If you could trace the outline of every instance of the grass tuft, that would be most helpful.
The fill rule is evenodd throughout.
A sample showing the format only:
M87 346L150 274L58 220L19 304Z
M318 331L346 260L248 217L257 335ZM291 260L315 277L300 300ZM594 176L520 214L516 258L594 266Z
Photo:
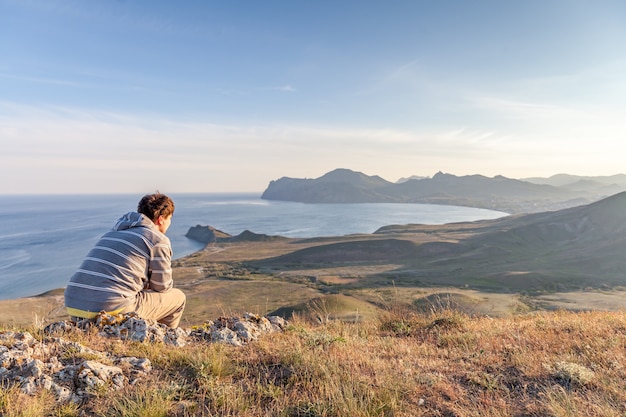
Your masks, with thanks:
M128 416L143 417L166 417L171 415L171 412L174 408L173 391L159 387L150 387L142 386L140 387L132 387L132 389L125 390L124 395L116 395L112 400L104 415L108 417L124 417Z
M552 374L564 387L569 389L575 386L581 387L590 383L594 377L594 372L586 367L575 363L560 361L552 366Z

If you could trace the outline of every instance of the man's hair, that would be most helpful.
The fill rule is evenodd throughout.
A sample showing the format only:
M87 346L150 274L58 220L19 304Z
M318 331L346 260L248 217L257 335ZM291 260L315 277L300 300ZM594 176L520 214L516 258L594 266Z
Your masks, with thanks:
M158 192L146 195L139 201L137 211L140 213L145 215L154 221L160 216L168 217L170 215L174 213L175 206L171 198Z

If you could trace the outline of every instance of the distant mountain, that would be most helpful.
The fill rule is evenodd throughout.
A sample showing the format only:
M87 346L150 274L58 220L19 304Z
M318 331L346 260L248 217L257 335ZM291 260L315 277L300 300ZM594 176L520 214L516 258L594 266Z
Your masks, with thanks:
M262 199L271 200L294 201L308 203L359 203L384 202L390 200L385 190L394 184L376 176L368 176L364 174L346 169L337 169L317 179L299 179L284 177L270 183L268 187L262 195Z
M576 181L575 177L571 183L561 179L558 186L514 179L498 176L491 178L480 175L457 176L440 172L431 178L413 179L398 183L389 182L378 176L371 176L345 169L336 169L317 179L300 179L284 177L271 182L260 198L268 200L294 201L308 203L411 203L440 204L475 207L514 213L531 213L565 208L589 203L625 190L626 185L600 183Z
M397 180L396 183L396 184L403 183L410 180L419 180L427 178L428 177L423 176L419 176L413 175L414 176L407 177L403 177Z
M557 187L570 186L580 182L591 184L601 184L607 186L616 186L621 187L623 191L626 187L626 174L618 174L610 176L581 176L566 174L557 174L547 178L537 177L522 178L521 180L537 184L551 185Z

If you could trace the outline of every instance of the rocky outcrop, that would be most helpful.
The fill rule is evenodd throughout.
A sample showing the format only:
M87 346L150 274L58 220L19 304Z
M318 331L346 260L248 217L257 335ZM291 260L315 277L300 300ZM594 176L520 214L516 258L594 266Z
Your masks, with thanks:
M243 318L230 318L222 317L214 321L209 321L202 325L191 329L189 336L195 340L202 340L210 342L218 342L238 346L242 346L259 338L262 334L275 332L283 330L286 323L283 318L276 316L272 316L264 317L248 313L246 313Z
M58 401L82 402L89 398L91 392L98 388L120 389L129 383L133 383L151 370L150 360L131 357L116 357L103 352L94 351L78 343L69 341L59 337L48 337L42 340L37 340L29 332L1 332L0 337L0 381L3 386L18 384L24 393L33 395L42 388L51 391Z
M188 238L207 244L219 242L244 242L248 241L255 242L285 239L284 237L278 236L272 236L264 234L259 234L246 230L236 236L233 236L227 233L221 231L211 226L196 225L196 226L190 228L185 236Z
M185 236L190 239L192 239L204 243L213 243L219 241L223 239L228 239L232 237L230 234L221 231L211 226L196 225L196 226L190 228Z
M235 346L242 346L258 339L261 335L284 330L286 322L280 317L265 317L249 313L241 317L221 318L187 330L179 328L173 329L153 321L143 319L133 314L113 316L101 313L94 322L88 321L77 322L61 321L46 326L43 331L43 338L36 338L29 332L0 331L0 386L18 385L24 393L33 395L40 390L50 390L58 401L82 403L88 399L94 390L109 389L118 390L129 384L133 384L152 371L152 365L149 359L116 355L110 352L93 350L63 337L71 332L78 332L96 327L102 337L136 341L147 343L162 343L176 347L196 343L223 343Z
M271 241L276 240L285 239L285 237L279 236L272 236L264 234L260 234L252 232L248 230L244 230L242 233L229 239L229 241L234 242L258 242Z

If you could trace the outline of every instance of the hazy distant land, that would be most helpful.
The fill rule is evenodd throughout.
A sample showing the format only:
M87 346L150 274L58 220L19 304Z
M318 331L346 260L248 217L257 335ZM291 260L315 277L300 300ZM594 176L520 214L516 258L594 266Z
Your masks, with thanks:
M209 227L198 226L194 233L219 232L213 241L209 234L207 248L174 262L175 283L188 294L188 305L184 320L190 325L226 313L236 314L247 311L288 315L294 312L351 320L371 317L392 304L418 310L444 305L470 313L503 316L545 309L592 310L620 310L626 307L626 275L626 191L591 204L556 211L512 216L494 220L438 225L390 225L370 234L300 239L260 235L247 231L234 237ZM44 296L0 302L0 316L3 322L11 324L32 322L34 313L40 318L62 316L62 290Z
M431 178L414 177L404 178L395 183L385 180L378 176L371 176L345 169L337 169L315 179L301 179L285 177L272 181L262 195L262 199L290 201L309 203L410 203L441 204L482 208L512 213L532 213L550 210L555 210L590 203L626 190L626 175L588 177L560 174L547 178L512 179L501 176L490 178L480 175L458 176L439 172Z

